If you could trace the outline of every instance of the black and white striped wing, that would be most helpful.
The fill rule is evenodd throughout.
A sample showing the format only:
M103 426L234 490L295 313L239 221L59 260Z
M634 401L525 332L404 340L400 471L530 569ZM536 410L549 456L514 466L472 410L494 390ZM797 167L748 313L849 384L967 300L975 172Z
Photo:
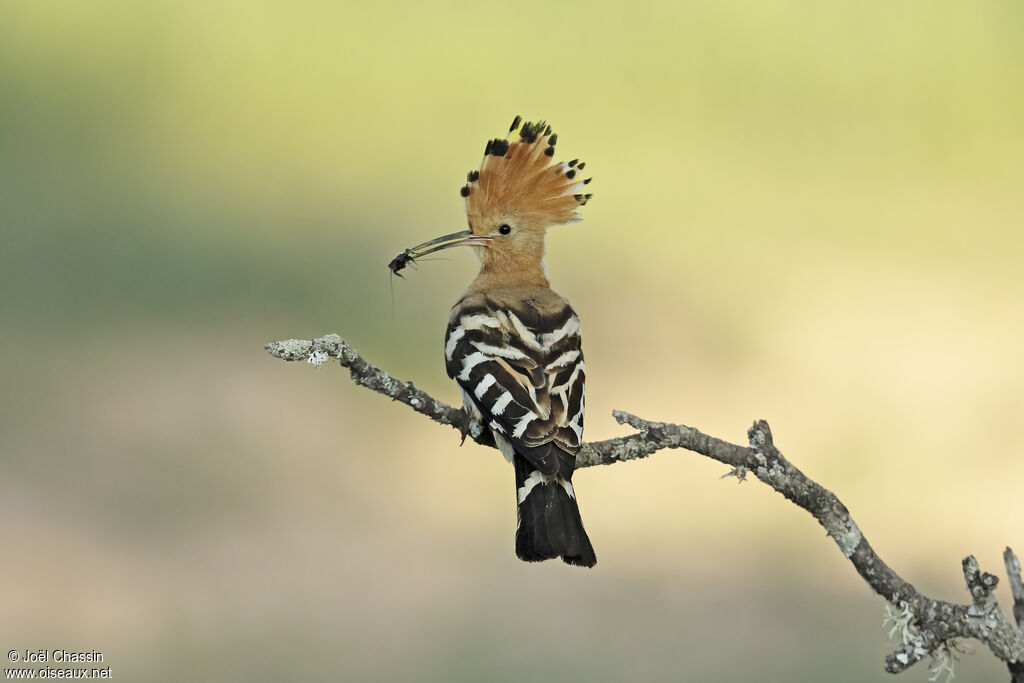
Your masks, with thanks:
M498 307L489 302L482 306L466 307L455 312L447 331L445 352L447 373L460 384L467 401L477 408L486 426L526 457L544 474L554 474L558 469L558 460L573 459L582 441L585 371L581 347L579 320L567 303L558 314L543 316L526 305L520 310ZM545 444L554 444L562 454L555 453Z

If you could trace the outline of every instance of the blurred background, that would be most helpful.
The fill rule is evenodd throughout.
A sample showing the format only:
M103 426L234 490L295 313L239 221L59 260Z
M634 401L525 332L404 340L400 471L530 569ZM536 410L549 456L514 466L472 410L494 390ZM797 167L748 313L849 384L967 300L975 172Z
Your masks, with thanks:
M390 281L386 263L400 249L465 226L459 188L490 137L503 135L514 114L549 120L559 134L559 156L583 158L594 179L584 222L552 231L547 272L583 318L588 369L588 440L623 435L610 410L688 424L738 443L754 418L769 419L782 452L844 501L883 559L929 596L966 602L959 561L970 552L1001 578L1004 546L1024 552L1021 421L1024 398L1024 204L1024 4L1010 1L548 3L5 2L0 8L0 540L0 645L13 649L101 650L116 680L424 680L888 681L883 607L811 517L755 481L738 486L721 465L681 451L577 474L581 508L600 560L592 572L515 560L512 471L497 454L349 382L347 372L270 359L265 341L338 332L374 363L451 403L460 400L440 356L448 309L476 271L471 253L454 251ZM1005 681L1004 669L984 650L959 662L958 681ZM926 681L924 665L902 678Z

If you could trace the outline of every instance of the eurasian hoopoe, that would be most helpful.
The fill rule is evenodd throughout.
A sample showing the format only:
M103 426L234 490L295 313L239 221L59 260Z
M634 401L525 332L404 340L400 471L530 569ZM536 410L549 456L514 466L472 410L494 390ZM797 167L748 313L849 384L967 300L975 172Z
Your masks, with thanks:
M390 266L395 273L410 261L440 249L461 245L472 246L482 265L479 273L451 310L445 344L446 370L461 386L466 410L490 430L499 449L514 465L518 513L515 552L522 560L537 561L560 557L568 564L591 567L596 563L595 553L583 526L571 479L582 440L585 375L578 318L568 302L550 288L542 263L545 233L549 226L580 220L576 207L587 203L591 195L581 193L590 180L579 177L585 165L577 160L552 164L557 135L543 122L524 122L517 115L506 138L487 142L481 168L468 173L468 183L462 187L470 229L423 243L398 255Z

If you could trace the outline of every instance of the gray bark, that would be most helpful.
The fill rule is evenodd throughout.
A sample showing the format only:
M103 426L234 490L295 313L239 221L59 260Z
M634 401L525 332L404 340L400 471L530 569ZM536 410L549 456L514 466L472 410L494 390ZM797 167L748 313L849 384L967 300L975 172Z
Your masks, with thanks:
M958 605L924 596L888 566L875 552L841 501L833 493L804 475L776 449L768 423L759 419L748 431L748 445L731 444L684 425L649 421L622 411L613 411L614 419L637 430L634 434L602 441L584 443L577 457L577 468L609 464L646 457L664 448L682 448L730 465L730 474L743 480L749 473L815 517L872 590L891 604L903 645L885 657L885 670L899 674L925 657L956 649L955 638L975 638L1007 665L1013 683L1024 683L1024 591L1020 561L1009 547L1003 557L1014 601L1012 618L999 608L993 592L999 578L981 571L973 555L962 559L963 576L972 602ZM483 445L494 447L490 434L462 410L440 402L408 382L400 381L365 360L336 334L316 339L269 342L265 347L272 356L291 361L307 361L319 365L332 358L350 370L352 381L405 404L439 423L453 427Z

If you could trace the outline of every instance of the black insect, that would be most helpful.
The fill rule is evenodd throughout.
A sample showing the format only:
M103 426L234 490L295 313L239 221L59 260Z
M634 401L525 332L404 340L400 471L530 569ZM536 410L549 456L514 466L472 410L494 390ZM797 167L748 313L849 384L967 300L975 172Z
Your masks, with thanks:
M406 249L395 256L388 265L393 274L403 277L399 272L415 259L413 256L410 249Z
M478 245L483 241L489 240L489 237L475 236L471 230L464 230L427 241L417 246L406 249L395 256L387 266L393 274L401 276L400 271L410 264L422 260L424 256L446 248L464 244Z

